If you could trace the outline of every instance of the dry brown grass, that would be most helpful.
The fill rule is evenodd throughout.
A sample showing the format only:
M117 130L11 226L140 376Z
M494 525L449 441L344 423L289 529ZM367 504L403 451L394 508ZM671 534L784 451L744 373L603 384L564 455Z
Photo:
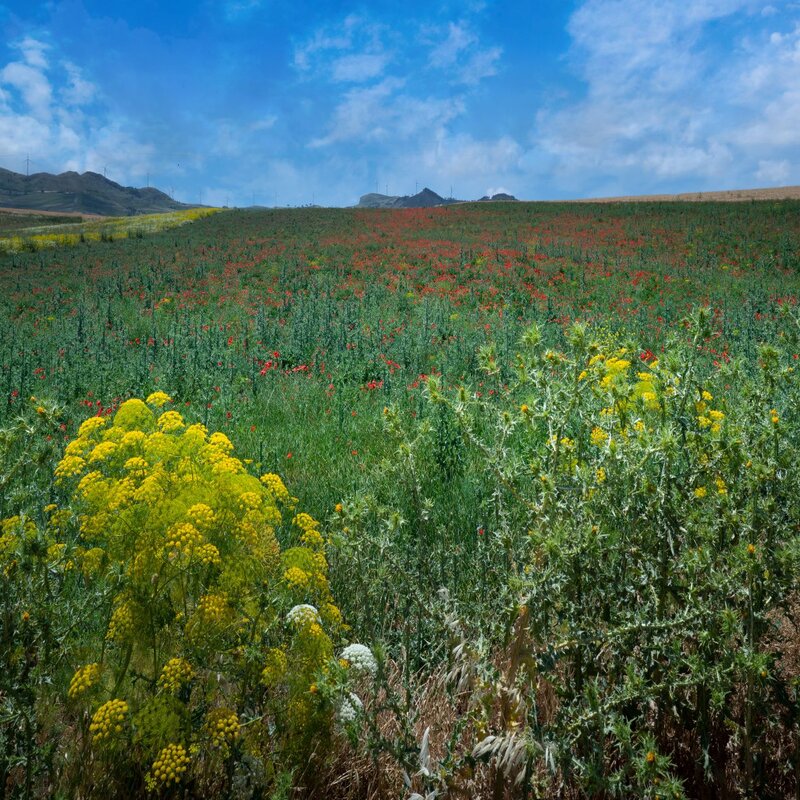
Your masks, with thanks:
M0 207L0 213L24 216L51 217L73 217L78 220L85 219L104 219L104 216L97 214L67 211L49 211L33 209L27 209L8 207Z
M710 201L721 202L739 202L757 200L795 200L800 199L800 186L781 187L684 193L678 194L667 194L590 198L573 201L580 203L666 202L678 201L685 202L706 202Z

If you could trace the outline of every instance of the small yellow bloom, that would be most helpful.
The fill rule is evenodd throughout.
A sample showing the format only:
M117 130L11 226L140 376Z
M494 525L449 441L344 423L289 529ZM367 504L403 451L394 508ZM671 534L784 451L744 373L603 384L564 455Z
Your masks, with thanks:
M595 426L592 430L590 436L592 444L599 447L607 441L607 434L599 427Z

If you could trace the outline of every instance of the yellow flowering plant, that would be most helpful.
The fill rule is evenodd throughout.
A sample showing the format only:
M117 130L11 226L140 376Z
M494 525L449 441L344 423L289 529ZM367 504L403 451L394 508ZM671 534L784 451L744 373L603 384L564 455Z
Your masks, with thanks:
M330 730L332 715L330 705L309 690L331 659L342 624L328 584L324 536L312 516L295 510L295 502L277 474L268 474L259 479L249 474L225 435L185 421L159 391L143 401L135 398L122 404L113 418L94 417L83 423L55 470L57 484L68 495L78 531L74 541L64 543L80 564L86 580L109 586L105 628L72 678L68 694L76 710L87 705L92 715L88 731L93 749L131 758L133 768L152 792L191 781L207 786L230 779L231 770L222 765L246 757L262 759L269 774L277 767L307 765L316 741ZM281 549L279 533L289 546Z

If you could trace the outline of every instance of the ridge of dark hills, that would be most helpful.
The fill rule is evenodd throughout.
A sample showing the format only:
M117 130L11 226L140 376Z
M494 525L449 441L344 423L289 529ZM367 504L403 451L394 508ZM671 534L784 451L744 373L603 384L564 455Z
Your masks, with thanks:
M97 173L91 172L79 173L70 171L55 175L48 173L35 173L27 176L0 167L0 207L57 212L73 212L111 216L126 216L165 212L192 207L172 200L166 193L151 187L145 188L125 187Z
M448 205L465 202L451 197L447 198L442 197L427 187L414 195L396 196L374 193L369 193L361 196L357 207L362 208L428 208L437 206ZM513 201L517 200L512 195L504 194L496 194L491 197L485 196L479 200L483 201Z

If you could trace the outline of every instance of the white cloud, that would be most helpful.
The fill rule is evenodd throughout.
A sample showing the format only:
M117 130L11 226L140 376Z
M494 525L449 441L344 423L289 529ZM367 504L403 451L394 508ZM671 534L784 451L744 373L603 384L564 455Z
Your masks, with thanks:
M523 151L519 144L507 135L495 140L477 140L466 134L454 136L441 135L437 141L426 149L423 155L423 163L427 170L434 170L443 176L448 176L452 181L468 178L470 183L485 185L487 180L496 179L498 175L512 172L516 169Z
M788 160L761 160L758 165L758 169L756 175L760 180L770 184L784 185L789 182L790 175L792 174L791 166Z
M44 53L49 49L48 45L31 37L26 37L15 46L22 52L25 63L35 68L43 70L47 68L48 63Z
M469 84L477 84L483 79L497 74L497 64L502 54L502 48L498 47L494 47L475 52L462 69L460 73L460 79L462 83Z
M76 65L70 62L65 62L63 66L68 78L68 84L62 91L62 98L67 105L82 106L91 102L95 97L97 93L97 89L94 84L84 79L80 70Z
M250 131L255 132L267 130L273 128L278 119L276 115L269 115L253 122L250 126Z
M48 152L51 140L51 131L49 126L41 121L26 115L2 114L0 118L0 139L8 155L18 154L20 159L18 166L12 167L15 171L19 171L23 162L23 157L30 153L36 154Z
M332 77L334 81L343 82L362 82L376 77L382 74L388 61L388 56L384 53L363 53L344 56L335 60L332 65Z
M51 109L52 89L49 81L41 70L26 63L18 62L13 62L6 65L0 73L0 83L18 91L29 113L38 119L43 119L49 117Z
M431 46L428 62L431 67L447 71L454 82L470 85L475 85L485 78L497 74L497 64L502 54L502 48L497 46L483 47L480 37L473 31L468 23L462 20L448 23L446 30L440 26L424 29L422 33L422 40Z
M338 25L319 28L308 41L295 47L293 62L294 66L303 73L315 67L324 74L330 73L330 65L329 61L332 50L336 59L341 59L344 52L358 50L350 56L376 56L387 58L382 41L383 26L371 23L358 15L350 14ZM338 78L343 81L350 78Z
M761 5L750 0L664 0L656 5L648 0L587 0L571 17L568 29L574 41L569 58L586 85L583 98L564 104L552 103L538 111L533 139L540 155L522 159L542 171L547 171L568 188L587 184L586 175L629 193L677 180L703 189L753 184L770 169L766 162L794 163L795 177L800 166L800 29L726 42L723 50L705 37L708 23L723 24L730 15L761 14ZM793 172L773 170L788 179Z
M460 53L473 44L477 42L477 36L471 31L464 22L452 23L448 24L448 33L446 38L431 49L429 60L432 65L438 67L447 67L453 65L457 60Z
M785 33L773 32L766 42L748 43L746 57L735 85L738 92L738 101L749 113L741 126L730 134L732 141L746 149L777 149L794 147L800 150L800 41L800 22L792 31Z
M377 84L369 87L353 89L345 93L344 98L334 111L327 135L313 140L309 146L319 147L345 141L365 142L386 140L400 142L423 132L428 136L463 112L463 101L458 97L436 98L421 98L400 91L407 82L398 78L387 78Z
M155 149L151 144L143 143L120 123L112 123L101 128L91 137L91 141L82 140L86 148L85 153L76 157L73 162L79 171L89 170L101 173L107 168L109 177L118 182L124 182L135 179L142 180L153 168Z

